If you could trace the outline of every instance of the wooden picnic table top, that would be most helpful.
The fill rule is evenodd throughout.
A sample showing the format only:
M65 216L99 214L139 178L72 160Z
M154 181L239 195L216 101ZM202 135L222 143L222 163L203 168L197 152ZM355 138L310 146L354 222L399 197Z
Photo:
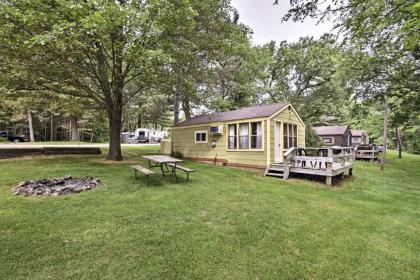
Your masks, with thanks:
M143 158L156 162L161 163L176 163L183 162L182 160L174 158L169 156L161 155L145 155L147 156L143 156Z

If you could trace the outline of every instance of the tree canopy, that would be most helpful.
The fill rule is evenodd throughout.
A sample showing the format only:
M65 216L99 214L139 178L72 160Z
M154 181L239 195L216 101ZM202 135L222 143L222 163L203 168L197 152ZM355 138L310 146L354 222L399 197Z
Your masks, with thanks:
M15 133L32 134L34 139L46 141L56 139L110 141L108 159L121 160L120 133L144 126L163 128L201 113L225 111L256 104L291 101L307 124L308 145L318 145L318 139L311 129L312 125L349 124L354 128L366 130L378 144L386 140L388 134L392 137L391 146L420 153L419 86L419 4L412 0L354 0L346 1L292 0L283 20L302 21L309 17L322 21L332 18L336 25L336 34L325 34L319 38L305 37L295 42L270 42L261 46L252 45L252 29L240 22L240 15L231 5L229 0L112 1L0 0L0 71L0 129L10 129ZM389 128L378 125L389 120Z

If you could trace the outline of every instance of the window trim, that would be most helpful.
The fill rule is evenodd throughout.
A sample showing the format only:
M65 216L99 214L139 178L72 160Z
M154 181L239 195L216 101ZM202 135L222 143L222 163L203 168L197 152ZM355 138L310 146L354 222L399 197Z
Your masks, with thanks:
M249 145L250 149L254 150L255 149L259 149L263 148L263 133L262 129L263 125L263 122L258 121L256 122L250 122L249 127ZM252 141L253 137L257 137L255 138L256 144L255 142L256 146L258 143L258 139L259 135L257 134L253 134L252 131L252 124L257 124L259 123L262 125L260 126L261 132L261 148L252 148ZM258 124L256 130L258 131Z
M238 124L236 123L231 123L227 124L227 134L226 132L227 138L227 150L237 150L238 148ZM229 148L230 140L231 137L234 137L235 139L235 143L234 141L236 147L234 148ZM234 136L230 136L230 127L231 125L235 125L235 134Z
M239 121L227 122L226 124L227 128L226 141L226 151L231 152L260 152L265 151L265 122L263 122L267 119L250 119L246 121ZM261 148L254 148L256 149L251 148L251 123L255 123L260 121L261 125L261 135L262 139L261 144ZM248 144L249 148L247 149L239 149L239 144L240 146L239 139L239 125L244 123L248 123ZM232 124L236 124L236 133L237 145L236 149L230 149L229 146L229 125L231 125Z
M250 122L249 122L243 122L238 125L237 130L238 133L236 137L237 137L238 146L237 149L240 150L250 150ZM248 148L241 148L241 141L242 137L244 137L248 138L247 140ZM247 124L248 123L247 130L247 134L245 135L241 135L241 125Z
M292 139L296 138L296 147L300 146L299 145L299 125L295 123L289 122L281 122L281 139L280 139L282 142L282 147L283 151L286 151L291 148L289 147L286 148L286 147L284 139L286 135L284 133L284 127L286 124L287 128L287 133L288 143L290 138ZM289 127L292 126L292 136L289 135ZM296 131L294 129L295 125L296 127ZM296 136L295 133L295 131L296 132ZM293 143L293 140L292 141Z
M330 136L325 136L320 138L323 140L323 144L330 145L330 144L334 144L335 142L335 141L334 137ZM329 143L325 143L325 139L329 139L332 141Z
M206 130L202 130L200 131L195 131L194 136L194 142L199 144L202 143L208 143L208 131ZM197 134L203 134L203 132L206 136L206 141L197 141Z

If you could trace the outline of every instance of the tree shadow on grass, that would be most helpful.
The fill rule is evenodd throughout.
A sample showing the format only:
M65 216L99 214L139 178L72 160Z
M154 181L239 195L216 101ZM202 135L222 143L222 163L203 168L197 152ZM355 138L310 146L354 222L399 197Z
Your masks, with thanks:
M299 179L318 183L317 186L322 186L328 188L343 188L345 183L353 182L356 178L353 176L344 175L344 179L340 179L340 175L334 176L332 179L332 185L327 187L326 182L326 177L324 176L306 174L292 173L294 174L290 174L289 178L292 179Z

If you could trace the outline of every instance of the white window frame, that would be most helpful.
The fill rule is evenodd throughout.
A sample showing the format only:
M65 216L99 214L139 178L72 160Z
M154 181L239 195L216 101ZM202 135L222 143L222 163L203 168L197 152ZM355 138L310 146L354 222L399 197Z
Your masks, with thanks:
M194 136L194 142L197 143L208 143L208 131L204 130L200 131L195 131ZM207 135L204 137L206 137L206 141L197 141L197 134L203 134Z
M282 144L283 150L287 150L292 147L289 145L290 139L292 139L296 138L296 145L297 147L299 142L298 131L299 127L297 124L293 123L286 122L282 122L281 131L282 135L280 136L282 137L281 141L283 142ZM284 140L284 137L287 136L288 146L286 149L286 144ZM284 126L288 127L287 128L287 135L284 134ZM292 135L289 135L289 129L290 125L292 128ZM294 126L296 126L296 131L294 129ZM295 131L296 132L296 136L295 133ZM293 143L293 140L292 141Z
M321 137L323 141L324 144L334 144L335 143L334 139L335 141L334 137L330 137L324 136L326 137ZM325 142L325 139L330 139L330 142L328 143Z
M362 137L356 136L358 137L352 137L352 143L361 143L362 141Z
M227 124L227 150L237 150L238 148L238 123L231 123ZM230 141L230 137L234 137L236 141L236 146L235 148L231 148L229 147ZM231 136L230 133L230 127L231 125L235 125L235 135Z
M257 119L253 120L234 122L230 122L226 124L227 126L226 148L226 151L245 152L254 151L258 151L260 152L265 150L265 125L264 120L266 119ZM261 124L261 135L262 139L261 144L261 148L251 148L251 123L256 123L258 122L262 123ZM244 124L245 123L249 124L248 125L248 148L246 149L241 149L239 148L240 144L240 133L239 128L240 124ZM229 129L229 125L233 125L231 124L236 124L236 139L237 145L236 149L230 149L229 146L229 136L230 138Z

